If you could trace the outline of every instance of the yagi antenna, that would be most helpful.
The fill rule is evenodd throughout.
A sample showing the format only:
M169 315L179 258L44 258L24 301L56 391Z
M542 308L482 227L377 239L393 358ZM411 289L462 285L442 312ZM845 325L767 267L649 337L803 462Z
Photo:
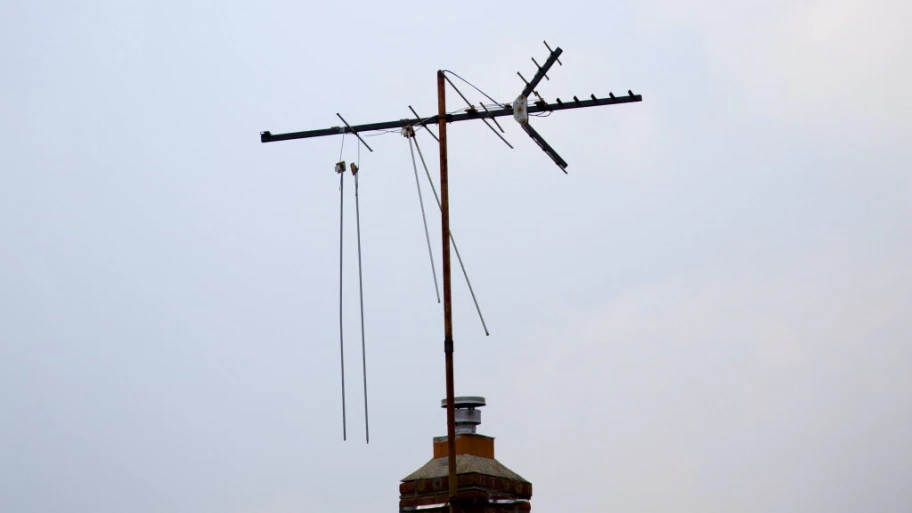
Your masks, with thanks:
M532 61L539 68L531 82L526 82L520 73L516 72L526 83L525 87L513 103L513 116L520 126L555 163L566 174L567 163L557 153L529 124L528 94L533 93L544 103L541 97L535 89L542 79L547 78L547 72L558 59L563 50L559 47L552 51L543 66L539 66L533 57ZM546 47L551 50L549 46L545 43Z

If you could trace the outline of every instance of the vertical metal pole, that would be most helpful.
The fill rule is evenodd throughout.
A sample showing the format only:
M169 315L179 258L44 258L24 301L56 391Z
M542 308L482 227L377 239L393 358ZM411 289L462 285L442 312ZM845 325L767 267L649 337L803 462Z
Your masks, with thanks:
M341 387L342 399L343 440L347 441L346 412L345 383L344 366L343 322L343 244L344 196L343 192L344 178L344 169L340 174L340 248L339 257L340 261L339 280L340 285L339 294L339 322L340 344Z
M446 118L445 79L442 71L437 71L439 141L440 149L440 178L442 237L442 251L444 320L445 338L444 343L446 375L447 421L448 457L450 512L455 513L455 507L452 500L456 496L457 488L455 436L453 349L451 294L449 218Z

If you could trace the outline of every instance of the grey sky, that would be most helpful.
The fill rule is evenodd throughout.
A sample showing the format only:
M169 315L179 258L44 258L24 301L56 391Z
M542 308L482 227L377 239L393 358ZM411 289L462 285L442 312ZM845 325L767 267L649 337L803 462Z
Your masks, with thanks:
M355 124L434 111L436 69L453 69L504 102L519 92L518 70L532 74L531 56L545 58L542 38L564 49L563 63L539 89L548 98L635 91L644 103L575 111L532 122L571 165L565 177L511 121L506 124L511 151L478 123L450 127L452 224L493 335L484 338L463 282L455 281L457 393L488 396L481 432L498 437L498 459L534 483L534 511L715 512L907 511L912 503L912 280L910 99L912 50L904 23L912 14L907 1L736 2L657 0L622 4L508 2L414 3L190 2L9 4L0 17L0 148L0 510L7 512L195 512L395 511L399 480L431 457L431 437L445 433L441 309L434 299L407 145L394 134L369 139L376 152L360 156L372 443L363 444L353 212L347 210L346 315L350 442L341 442L336 305L339 137L261 145L257 134L337 125L336 111ZM419 140L436 171L437 151L426 135ZM357 161L357 145L348 137L343 158ZM432 240L439 240L439 217L432 214Z

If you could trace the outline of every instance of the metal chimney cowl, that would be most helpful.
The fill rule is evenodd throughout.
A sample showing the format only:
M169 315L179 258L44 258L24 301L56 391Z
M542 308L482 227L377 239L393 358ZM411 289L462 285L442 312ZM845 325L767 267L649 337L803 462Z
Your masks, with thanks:
M476 427L481 424L481 412L476 409L486 405L485 398L478 396L463 396L454 398L455 420L455 426L456 434L476 433ZM441 407L445 409L447 405L446 399L441 399Z

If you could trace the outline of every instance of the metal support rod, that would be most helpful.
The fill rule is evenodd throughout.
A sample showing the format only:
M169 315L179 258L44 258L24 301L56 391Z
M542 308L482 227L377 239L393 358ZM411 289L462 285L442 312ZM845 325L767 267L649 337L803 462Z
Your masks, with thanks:
M444 300L444 343L446 374L447 422L448 458L448 484L451 513L457 513L452 499L456 497L457 487L455 435L454 380L453 357L454 344L453 339L450 263L450 255L448 181L448 169L446 123L445 74L439 69L437 73L439 142L440 148L440 177L442 240L442 257Z
M364 316L364 303L361 246L360 223L359 192L359 181L357 167L354 163L352 168L354 177L356 213L357 244L358 254L359 299L360 303L360 318L361 334L362 356L363 388L365 423L365 435L366 443L369 443L369 424L368 395L366 365L366 350Z
M492 116L491 115L491 120L496 124L501 133L505 133L504 129L500 126L496 119ZM479 104L484 111L490 115L490 111L487 109L481 101L480 104Z
M481 323L486 336L490 335L484 319L476 296L474 290L470 281L455 239L451 230L450 235L451 244L458 262L465 278L470 294L472 298ZM438 209L441 209L441 203L426 163L416 138L414 141L416 149L422 162L430 187L438 205Z
M428 128L425 121L425 122L421 123L421 126L427 130L430 135L435 139L435 141L439 142L439 140L435 134ZM407 106L411 111L416 117L416 118L421 119L417 112L413 109L411 105ZM433 118L428 118L431 119Z
M469 112L476 110L473 104L467 100L467 99L458 89L449 78L444 75L445 79L461 98L465 101L469 108ZM513 149L513 146L499 133L488 122L486 118L482 117L481 119L495 135L499 137L509 148ZM492 117L491 119L496 123L497 123L496 119ZM484 110L487 112L487 109Z
M337 117L339 117L350 131L355 135L358 139L369 151L373 152L372 148L371 148L351 126L339 113L336 113Z
M531 59L534 64L540 69L541 69L541 65L538 64L534 57L531 58ZM550 78L549 78L546 73L544 76L545 79L550 81Z
M549 52L553 53L553 51L546 41L543 41L544 45L545 45ZM556 59L558 64L562 66L562 63L559 58L557 59Z
M356 133L405 127L426 123L428 119L417 118L383 122L330 128L279 134L272 134L269 130L260 133L262 143L335 135L347 133ZM596 100L582 100L571 103L532 104L527 107L527 112L531 114L535 113L627 103L638 102L642 101L642 95L631 95L606 98L600 98ZM444 115L447 123L478 119L486 117L500 117L513 115L513 110L510 105L505 107L484 112L478 111Z
M346 404L345 389L344 347L343 338L343 232L344 196L343 192L344 178L344 168L340 175L340 219L339 232L340 230L339 251L339 288L339 329L340 351L341 385L342 407L343 441L347 440Z
M416 162L414 155L413 140L415 136L413 128L408 127L408 139L410 148L410 152L415 178L423 224L426 236L426 241L428 250L436 296L439 304L440 302L440 296L433 256L427 223L425 211Z

